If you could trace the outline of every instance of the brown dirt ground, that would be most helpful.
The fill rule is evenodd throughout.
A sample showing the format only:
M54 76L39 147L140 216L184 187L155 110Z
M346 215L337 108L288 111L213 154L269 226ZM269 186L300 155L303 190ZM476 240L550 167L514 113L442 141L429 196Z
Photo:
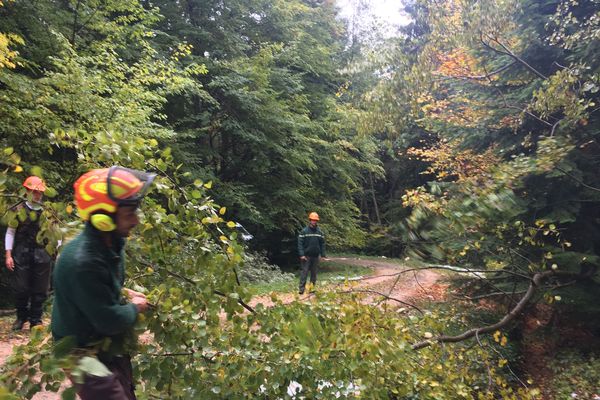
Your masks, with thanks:
M14 332L10 329L14 319L14 315L12 316L7 316L0 319L0 365L2 365L11 354L13 350L13 347L27 343L29 334L29 327L26 323L23 331L18 332ZM61 391L58 393L43 391L36 394L31 400L59 400ZM45 327L49 326L49 319L44 319L43 323Z
M365 301L389 306L411 308L413 302L434 301L440 301L445 300L447 285L438 282L441 276L438 272L431 270L412 271L408 268L389 261L354 258L330 258L330 261L361 266L373 269L373 274L353 281L348 284L334 284L318 287L318 291L359 292L367 292L367 296ZM0 319L0 364L1 366L12 352L13 347L25 343L28 337L29 331L26 324L24 331L17 333L11 332L10 327L13 317L5 317ZM295 301L309 301L314 297L313 293L300 296L295 293L280 293L275 296L285 304ZM274 304L270 296L257 296L248 303L253 307L260 303L268 307ZM60 394L48 392L40 392L34 396L32 400L60 400ZM43 321L47 327L49 321Z

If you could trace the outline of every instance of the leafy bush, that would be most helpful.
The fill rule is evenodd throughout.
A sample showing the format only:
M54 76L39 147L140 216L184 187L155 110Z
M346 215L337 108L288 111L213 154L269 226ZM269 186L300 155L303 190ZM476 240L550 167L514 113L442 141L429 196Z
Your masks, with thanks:
M284 272L281 271L278 266L270 264L269 263L265 254L257 252L249 252L244 254L244 261L238 272L240 281L248 283L270 283L291 281L295 279L293 274Z
M556 399L576 398L577 399L595 399L600 397L600 359L597 354L586 355L572 350L559 353L551 363L550 367L556 375L551 382L552 390Z

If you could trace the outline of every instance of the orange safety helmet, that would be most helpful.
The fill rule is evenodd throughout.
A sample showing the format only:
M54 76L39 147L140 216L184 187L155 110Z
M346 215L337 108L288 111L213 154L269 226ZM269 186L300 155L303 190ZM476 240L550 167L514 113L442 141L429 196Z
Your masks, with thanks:
M319 221L320 219L318 213L314 212L311 212L308 217L309 220L314 220Z
M40 178L36 176L28 176L23 183L24 187L30 190L35 191L45 192L47 188L43 180Z
M118 206L137 206L145 195L149 186L156 175L117 166L108 168L91 170L83 175L74 183L75 195L75 201L79 215L85 221L90 221L93 226L102 231L111 231L117 228L109 214L116 213Z

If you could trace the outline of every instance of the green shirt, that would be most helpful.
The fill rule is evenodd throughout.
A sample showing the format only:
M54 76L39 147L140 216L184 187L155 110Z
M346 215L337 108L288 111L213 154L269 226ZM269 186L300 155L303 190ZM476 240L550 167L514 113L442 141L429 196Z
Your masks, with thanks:
M67 336L75 336L79 346L86 346L105 337L121 337L135 322L137 315L137 307L131 303L123 304L121 292L124 282L124 273L123 250L125 242L122 238L113 237L113 247L107 246L100 231L87 224L84 230L73 240L65 245L57 261L53 274L54 296L51 327L55 341Z

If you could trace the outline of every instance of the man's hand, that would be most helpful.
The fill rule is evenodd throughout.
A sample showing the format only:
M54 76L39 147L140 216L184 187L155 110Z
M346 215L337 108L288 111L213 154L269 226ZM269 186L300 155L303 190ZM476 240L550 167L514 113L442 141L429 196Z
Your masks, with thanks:
M307 257L305 256L301 256L300 259L302 261L307 261Z
M7 269L11 271L14 271L14 261L12 257L12 256L7 254L5 260L5 264Z
M146 299L146 295L142 293L131 289L125 288L123 288L123 290L128 298L132 300L137 297L139 297L145 299Z
M145 296L144 297L140 297L136 296L131 298L131 303L135 305L139 313L141 313L145 312L148 308L148 302Z

